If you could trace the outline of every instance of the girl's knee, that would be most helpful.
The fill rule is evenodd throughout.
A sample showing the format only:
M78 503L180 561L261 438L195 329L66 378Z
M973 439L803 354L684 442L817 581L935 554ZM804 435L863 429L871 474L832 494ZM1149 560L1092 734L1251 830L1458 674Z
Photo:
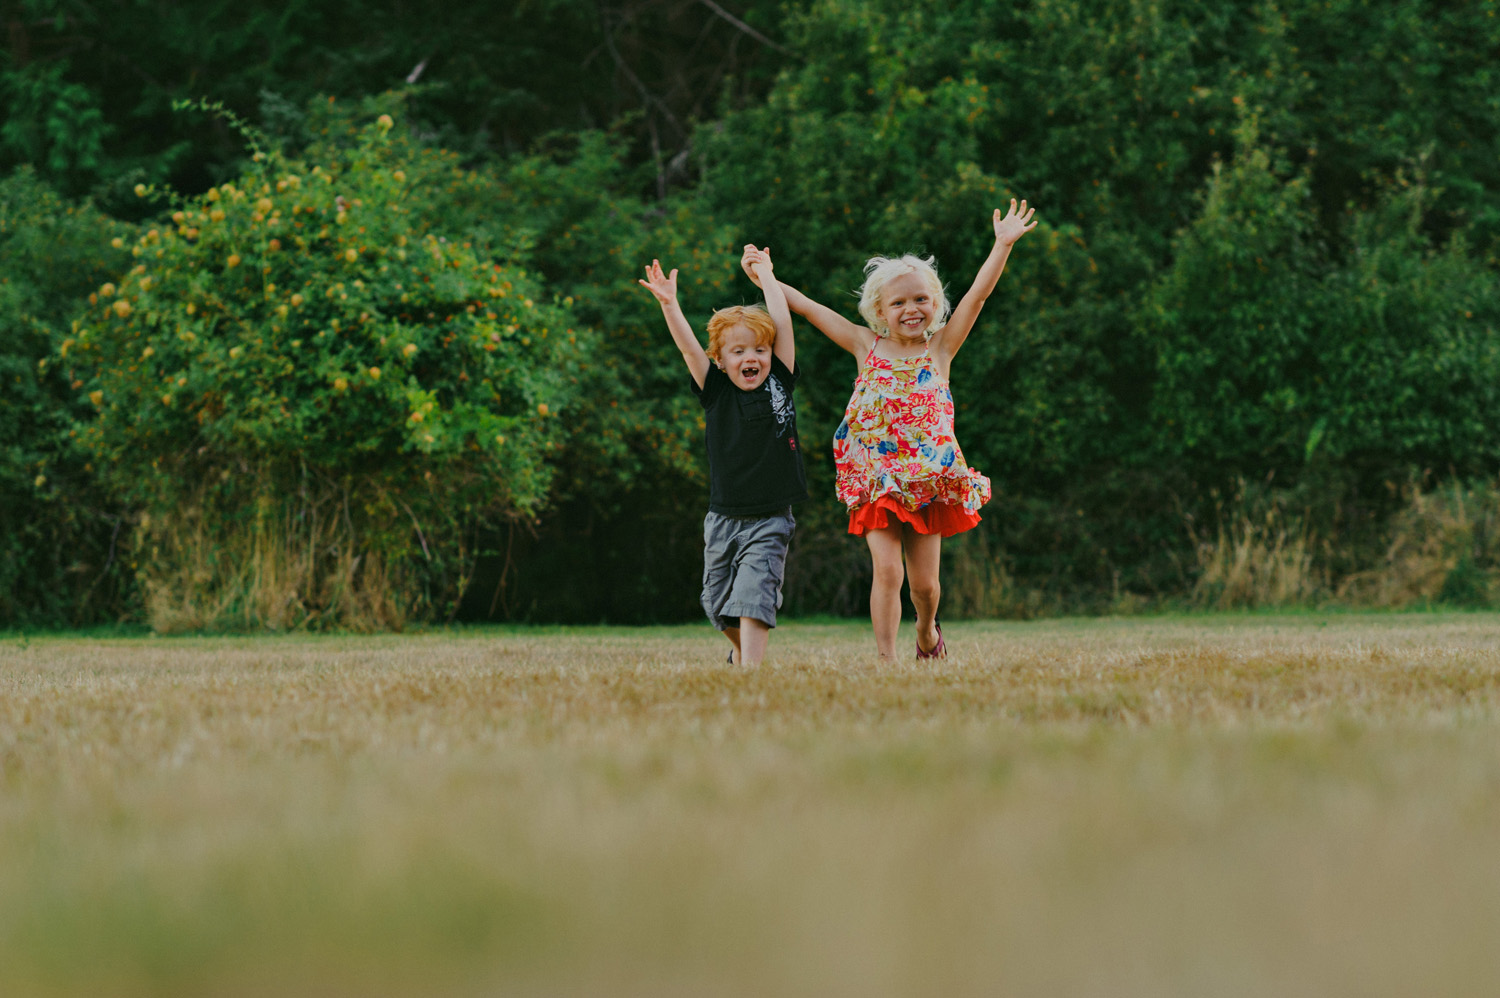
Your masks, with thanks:
M900 560L890 561L877 559L874 564L874 584L881 588L899 588L904 580L905 576L904 568Z
M941 598L941 584L936 580L927 581L912 579L910 586L910 593L913 603L934 604Z

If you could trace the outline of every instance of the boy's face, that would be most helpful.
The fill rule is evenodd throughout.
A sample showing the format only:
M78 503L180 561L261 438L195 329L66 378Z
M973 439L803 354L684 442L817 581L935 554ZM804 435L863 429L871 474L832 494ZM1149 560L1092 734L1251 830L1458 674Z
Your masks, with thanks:
M769 375L772 347L770 343L757 345L755 333L741 324L724 331L721 352L715 360L737 388L748 391L759 387Z
M881 290L880 297L881 314L892 333L908 338L920 336L934 320L936 304L932 290L925 278L920 273L910 272L893 277Z

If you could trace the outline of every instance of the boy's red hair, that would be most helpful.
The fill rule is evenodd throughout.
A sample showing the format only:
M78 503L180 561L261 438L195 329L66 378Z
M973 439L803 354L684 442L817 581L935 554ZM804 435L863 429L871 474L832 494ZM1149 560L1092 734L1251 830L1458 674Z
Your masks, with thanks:
M707 354L710 358L718 359L722 351L725 332L737 326L744 326L754 334L756 346L773 344L776 337L775 323L762 305L732 306L716 311L707 324L709 339Z

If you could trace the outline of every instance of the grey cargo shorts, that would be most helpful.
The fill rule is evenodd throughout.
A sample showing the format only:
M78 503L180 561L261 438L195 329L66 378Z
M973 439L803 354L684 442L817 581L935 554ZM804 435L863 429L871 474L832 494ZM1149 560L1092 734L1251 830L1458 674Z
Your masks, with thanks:
M704 522L704 570L701 603L713 626L720 630L740 626L739 617L751 617L771 627L776 627L776 612L781 605L785 562L795 523L789 507L783 513L752 517L729 517L709 511Z

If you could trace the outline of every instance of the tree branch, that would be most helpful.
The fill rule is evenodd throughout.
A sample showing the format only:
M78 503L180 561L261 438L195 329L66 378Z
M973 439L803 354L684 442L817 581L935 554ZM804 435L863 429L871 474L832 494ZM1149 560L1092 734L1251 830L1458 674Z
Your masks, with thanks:
M780 44L773 41L730 13L713 0L700 0L700 2L718 16L743 33L748 35L768 47L789 56L796 56L795 52Z

